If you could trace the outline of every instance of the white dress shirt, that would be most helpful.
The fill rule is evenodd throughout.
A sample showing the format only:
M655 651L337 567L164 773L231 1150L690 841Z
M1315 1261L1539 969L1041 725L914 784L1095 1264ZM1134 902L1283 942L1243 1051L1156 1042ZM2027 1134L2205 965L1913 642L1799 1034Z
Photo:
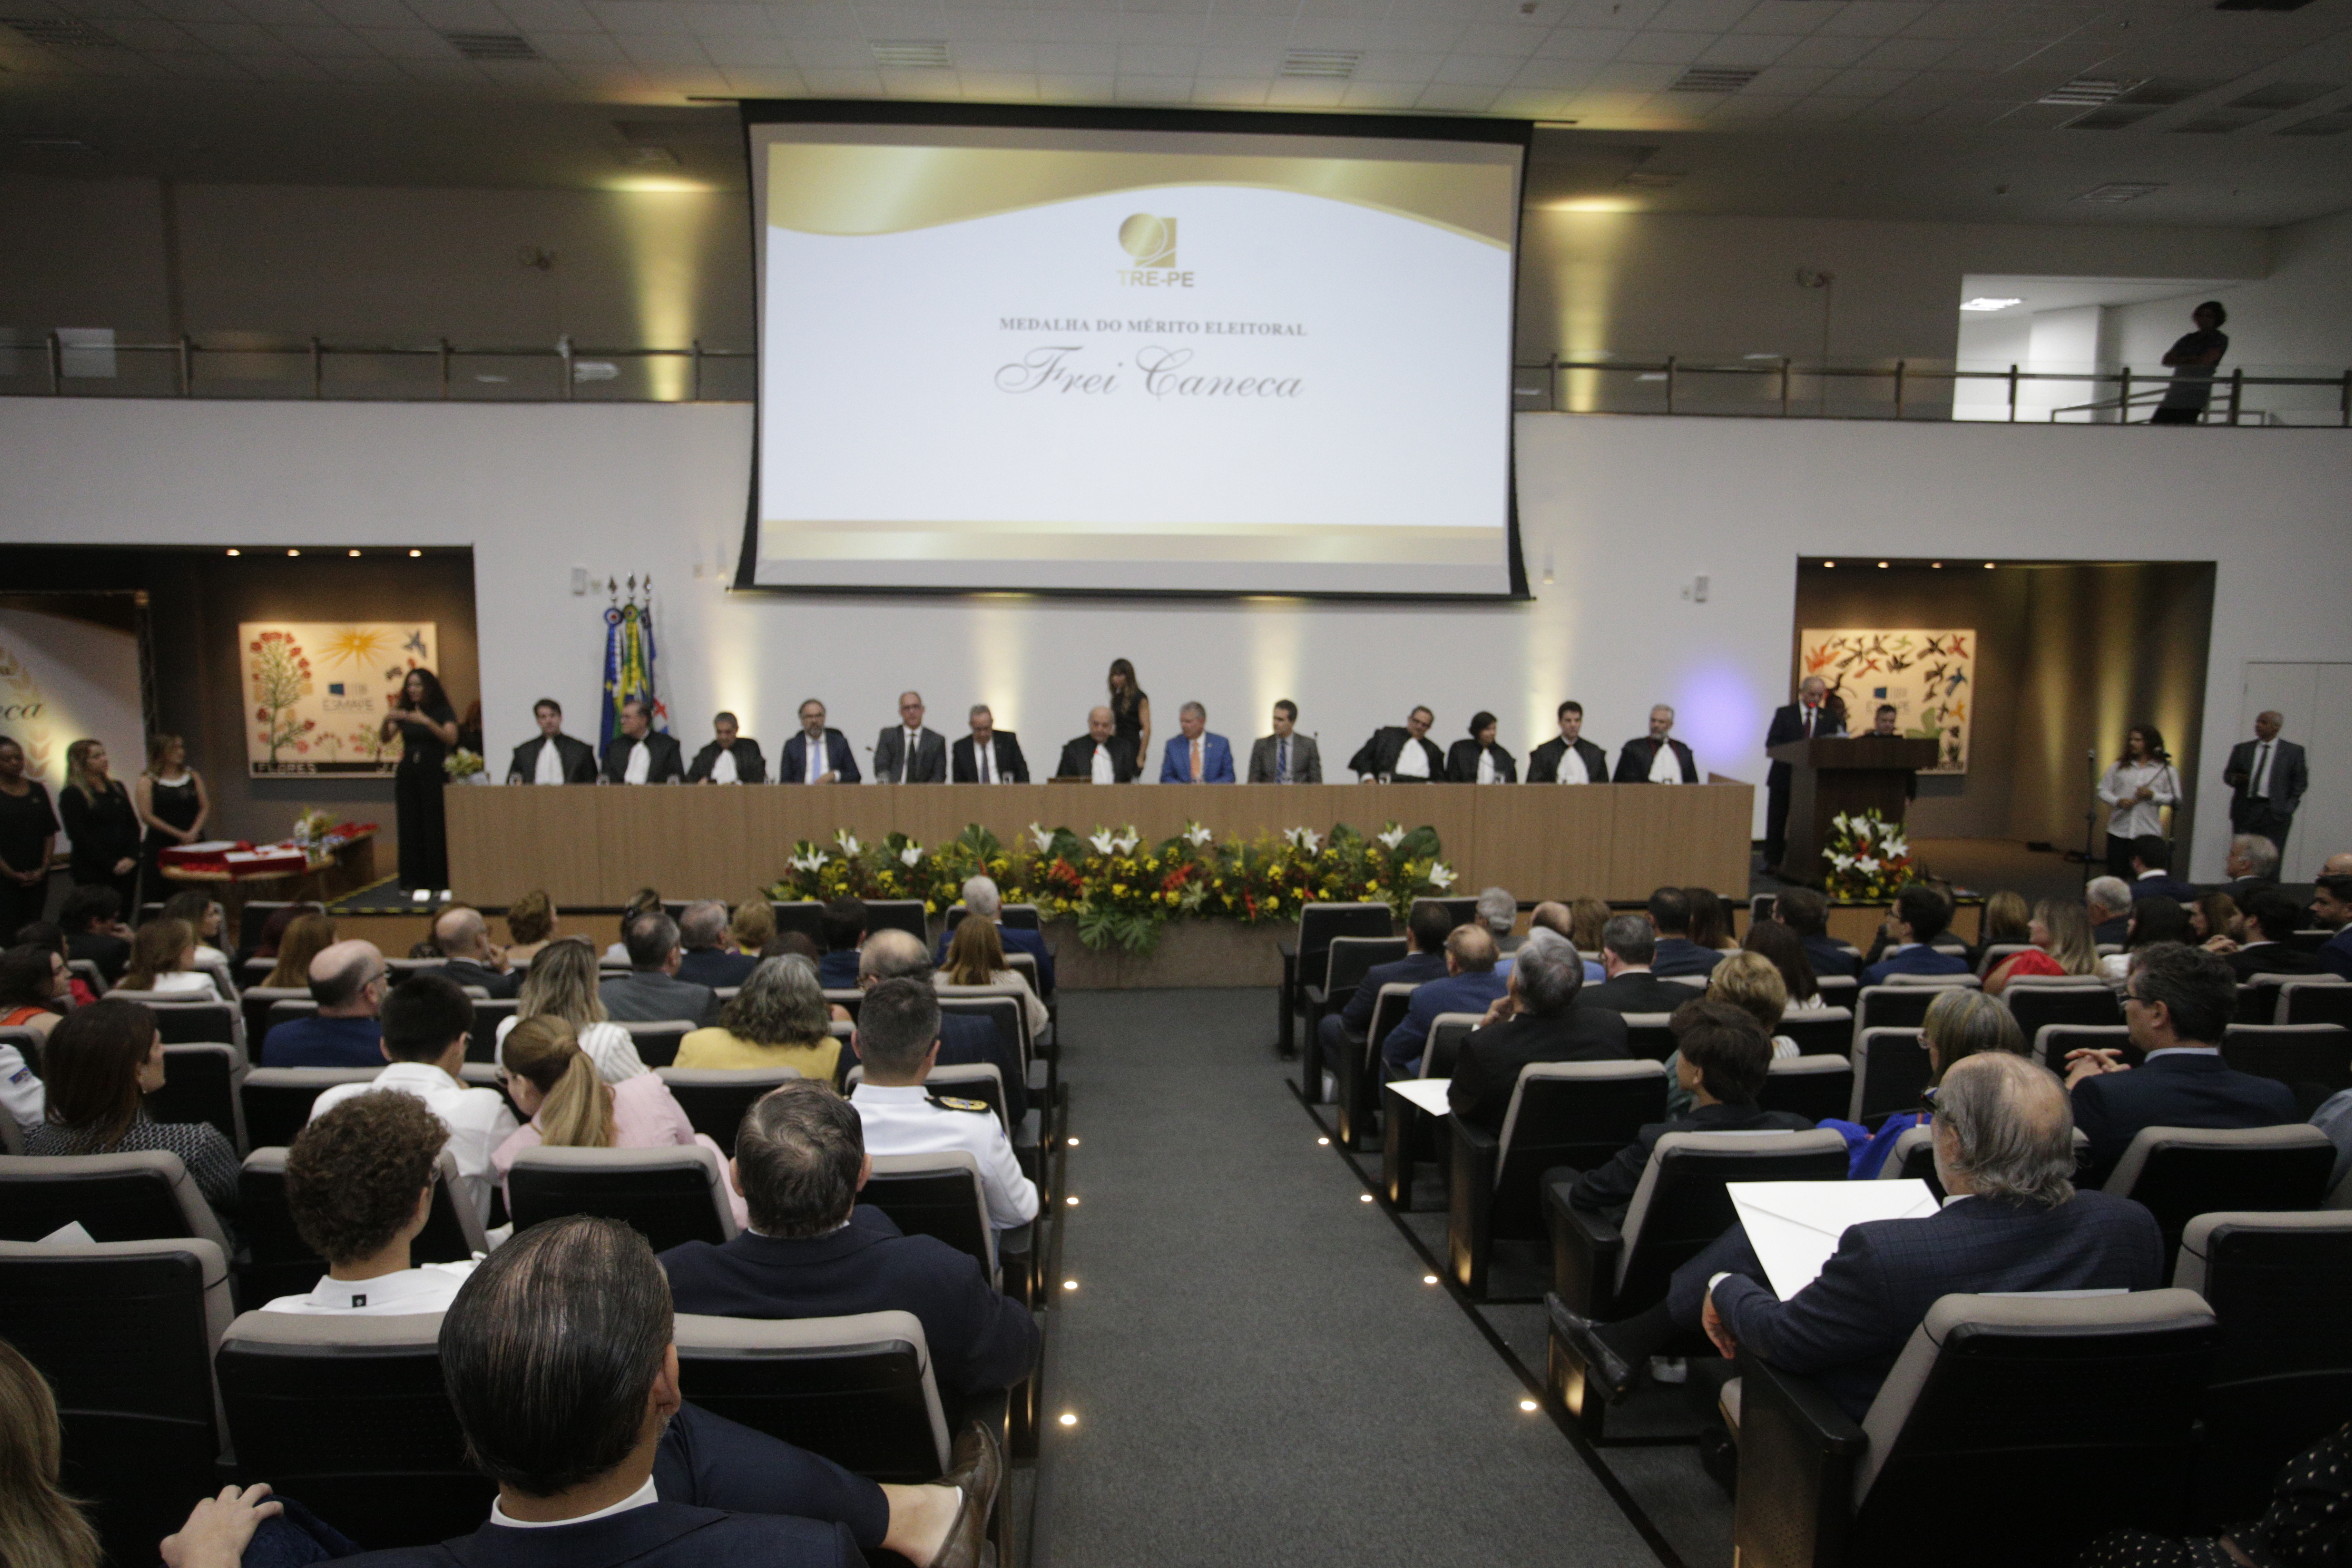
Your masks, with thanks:
M560 785L565 782L562 752L552 738L543 738L536 763L532 783L537 785Z
M1582 785L1591 782L1584 757L1572 742L1564 746L1556 774L1557 784Z
M1428 779L1431 775L1427 753L1420 742L1409 735L1402 744L1391 772L1391 777L1408 777Z
M999 782L996 768L993 732L985 742L974 737L973 747L978 782L984 784Z
M898 780L892 781L904 784L910 779L912 769L916 762L921 732L919 729L902 729L902 753Z
M1490 784L1498 782L1498 777L1496 770L1491 752L1482 748L1479 756L1476 783L1482 784Z
M450 1131L448 1148L458 1165L460 1194L473 1203L478 1215L488 1223L494 1179L491 1154L519 1126L504 1097L492 1089L469 1087L429 1063L394 1061L372 1082L337 1085L325 1089L313 1103L311 1120L356 1094L386 1090L407 1093L422 1100Z
M654 1480L650 1474L641 1487L626 1498L590 1513L556 1521L519 1521L506 1515L499 1502L494 1500L488 1523L504 1528L530 1530L566 1527L599 1521L655 1503L659 1500Z
M1658 746L1648 775L1648 781L1653 784L1680 784L1684 782L1679 756L1670 742L1662 742Z
M1099 785L1116 783L1115 766L1112 755L1106 744L1097 742L1094 750L1091 769L1091 782Z
M992 1112L954 1110L930 1102L930 1091L923 1086L883 1086L862 1081L850 1097L860 1115L867 1154L922 1154L961 1150L971 1153L980 1164L982 1184L992 1226L998 1230L1014 1228L1035 1218L1040 1203L1034 1184L1024 1175L1001 1122Z
M645 740L632 740L630 754L624 772L624 783L631 784L645 784L649 775L650 759L650 748Z
M363 1280L341 1280L324 1276L311 1292L278 1298L265 1304L260 1310L291 1314L389 1316L441 1313L447 1310L459 1288L477 1265L472 1262L433 1263Z
M2131 765L2119 763L2110 766L2098 789L2099 797L2112 807L2107 831L2112 836L2127 838L2162 835L2160 808L2174 804L2174 774L2169 763L2152 762ZM2151 789L2151 799L2136 803L2132 797L2141 786Z
M736 765L734 751L730 747L719 749L709 775L710 781L715 784L730 784L740 782Z
M2253 763L2248 778L2246 794L2249 798L2267 798L2270 792L2270 773L2276 742L2258 742Z

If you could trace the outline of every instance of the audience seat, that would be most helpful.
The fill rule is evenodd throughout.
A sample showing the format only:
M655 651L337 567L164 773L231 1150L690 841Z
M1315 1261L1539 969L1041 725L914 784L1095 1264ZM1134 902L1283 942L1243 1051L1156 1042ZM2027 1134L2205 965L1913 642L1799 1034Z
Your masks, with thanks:
M1843 1115L1850 1106L1856 1084L1853 1063L1845 1055L1819 1054L1771 1059L1759 1102L1764 1110L1795 1112L1814 1122Z
M2352 984L2336 978L2304 976L2284 983L2279 987L2277 1011L2272 1022L2282 1025L2331 1023L2352 1027Z
M1843 1139L1832 1130L1798 1132L1668 1132L1655 1144L1621 1226L1571 1205L1572 1180L1546 1182L1541 1203L1552 1249L1553 1289L1574 1312L1600 1321L1614 1321L1645 1310L1664 1298L1672 1273L1710 1244L1738 1219L1726 1185L1731 1182L1843 1181L1850 1161ZM1605 1437L1605 1400L1587 1398L1583 1367L1572 1351L1553 1338L1549 1352L1548 1379L1589 1438ZM1707 1349L1703 1342L1687 1347L1696 1354Z
M240 905L238 947L240 952L249 953L258 946L269 918L279 910L289 907L289 900L248 900Z
M206 1122L218 1129L240 1154L247 1146L239 1100L239 1088L248 1070L244 1052L231 1044L166 1045L164 1085L146 1098L145 1106L150 1118L160 1122Z
M1903 1563L1906 1568L2059 1568L2107 1529L2127 1526L2176 1535L2185 1522L2198 1401L2221 1334L2213 1311L2193 1291L2172 1289L2085 1298L1947 1296L1933 1306L1859 1425L1813 1386L1745 1352L1738 1358L1740 1425L1734 1546L1742 1568L1839 1568L1850 1564Z
M803 1076L788 1067L767 1069L689 1069L667 1067L654 1069L688 1116L697 1132L710 1136L730 1158L733 1153L736 1135L750 1107L765 1094L787 1082L796 1081Z
M1954 986L1971 989L1981 989L1982 980L1972 973L1895 973L1888 975L1881 984L1899 987L1936 989ZM1957 953L1965 950L1958 947L1948 950Z
M382 1068L256 1068L247 1071L238 1089L245 1129L251 1148L289 1145L307 1122L314 1101L326 1089L344 1083L371 1082L382 1072Z
M1386 902L1310 902L1302 908L1296 938L1279 945L1282 965L1278 1003L1278 1052L1287 1058L1296 1050L1295 1018L1302 1007L1307 987L1328 987L1328 949L1334 938L1344 936L1386 938L1394 932L1394 910Z
M110 987L103 974L94 961L84 959L69 959L68 965L69 974L83 981L95 996L102 998L108 994Z
M2344 1306L2352 1297L2352 1213L2224 1213L2200 1214L2184 1230L2173 1282L2208 1300L2221 1322L2221 1344L2201 1408L2206 1437L2200 1461L2196 1523L2201 1534L2260 1515L2279 1470L2299 1452L2340 1426L2352 1407L2352 1325Z
M907 931L929 948L930 941L928 926L928 912L923 900L866 900L864 903L867 932L894 928Z
M497 1027L506 1019L518 1016L519 998L475 998L474 1003L474 1020L468 1037L466 1058L469 1062L496 1063Z
M823 994L827 1004L843 1007L849 1015L853 1026L859 1014L865 994L862 989L851 988L825 989Z
M2300 1110L2307 1116L2334 1093L2352 1087L2352 1029L2335 1024L2230 1026L2220 1047L2227 1065L2240 1071L2284 1082L2295 1092Z
M1870 1029L1885 1027L1916 1028L1924 1023L1926 1013L1938 991L1932 987L1882 984L1861 986L1855 1000L1855 1031L1857 1039Z
M64 1435L61 1486L69 1495L89 1500L109 1560L121 1564L153 1563L158 1540L176 1531L197 1499L218 1491L222 1437L212 1366L212 1353L232 1316L227 1259L215 1239L194 1238L46 1245L0 1242L0 1335L44 1373L54 1391Z
M992 1280L1001 1281L1000 1242L1010 1243L1007 1253L1026 1247L1034 1226L999 1235L990 1224L978 1161L964 1150L919 1154L873 1155L871 1177L857 1200L887 1215L905 1235L929 1235L976 1259Z
M1864 1030L1857 1038L1853 1056L1854 1083L1845 1119L1875 1130L1891 1114L1916 1109L1932 1073L1920 1027L1880 1027Z
M217 1376L240 1481L267 1481L280 1494L299 1498L322 1519L368 1550L425 1545L471 1532L486 1517L497 1488L466 1463L464 1438L443 1383L437 1350L440 1313L375 1317L247 1311L228 1326L216 1356Z
M1662 1062L1675 1053L1677 1047L1670 1027L1671 1013L1631 1013L1623 1015L1628 1032L1628 1049L1634 1058Z
M1816 981L1822 999L1826 1005L1833 1007L1842 1006L1852 1009L1856 1000L1861 985L1858 977L1851 975L1819 975Z
M921 1323L911 1312L887 1311L836 1318L757 1320L679 1314L675 1323L683 1395L698 1407L808 1449L881 1483L919 1484L936 1479L949 1466L950 1433Z
M1005 987L940 986L936 988L940 1012L986 1017L993 1023L1000 1041L1013 1059L1020 1063L1025 1075L1033 1055L1022 999Z
M547 1219L582 1213L619 1220L636 1228L656 1253L692 1240L723 1243L737 1235L723 1163L710 1148L696 1144L674 1147L607 1149L541 1146L522 1151L510 1169L507 1185L509 1206L517 1232Z
M228 1042L244 1048L247 1042L240 1005L222 1000L190 1001L148 1000L150 994L117 992L113 994L118 998L138 1000L154 1014L159 1032L165 1045Z
M2140 1054L2130 1041L2127 1028L2120 1024L2110 1026L2087 1026L2065 1024L2046 1024L2028 1035L2032 1058L2063 1077L2066 1070L2066 1058L2073 1050L2107 1048L2126 1051L2129 1058L2136 1061Z
M2098 1027L2119 1026L2124 1023L2116 991L2104 981L2095 977L2066 977L2063 981L2055 977L2013 980L1999 999L2011 1010L2026 1039L2034 1039L2042 1026L2053 1025Z
M1384 1086L1381 1106L1382 1194L1398 1208L1410 1212L1419 1161L1434 1157L1442 1173L1445 1167L1444 1156L1433 1148L1435 1128L1444 1121L1403 1097L1393 1084ZM1433 1020L1423 1060L1421 1079L1451 1079L1463 1040L1479 1026L1483 1014L1444 1014Z
M823 902L815 900L771 901L777 933L781 934L795 931L806 936L823 951L825 941L823 923Z
M280 1001L307 1001L310 999L308 988L271 987L253 985L241 992L239 1005L245 1026L248 1052L255 1060L260 1059L263 1046L271 1025L271 1009ZM274 961L263 961L274 965Z
M700 1026L687 1020L663 1020L643 1021L612 1020L631 1035L640 1058L646 1067L656 1068L674 1065L683 1037Z
M1989 977L1993 970L2008 959L2020 953L2034 951L2034 944L2031 942L1998 942L1987 944L1977 964L1976 973L1980 978Z
M236 1262L240 1300L250 1310L279 1297L310 1292L328 1271L327 1261L311 1251L294 1226L285 1186L287 1147L263 1147L247 1156L240 1168L237 1226L244 1250ZM483 1226L472 1204L455 1200L458 1173L454 1152L444 1147L436 1166L433 1205L425 1227L411 1244L412 1263L463 1261L490 1249Z
M1417 910L1424 905L1434 905L1445 910L1451 922L1454 926L1469 923L1477 919L1477 899L1474 896L1458 897L1424 895L1414 899L1410 909Z
M1898 1136L1878 1173L1878 1180L1923 1180L1939 1205L1948 1196L1934 1166L1932 1125L1923 1123L1907 1129ZM2078 1159L2085 1142L2078 1130L2075 1136Z
M1850 1054L1854 1045L1853 1017L1851 1010L1843 1006L1832 1006L1821 1010L1785 1011L1775 1032L1794 1040L1802 1055L1835 1054L1842 1057Z
M2102 1190L2139 1203L2154 1215L2162 1233L2166 1258L2177 1252L2189 1222L2199 1215L2228 1211L2275 1212L2320 1209L2325 1201L2336 1158L2335 1145L2325 1133L2305 1122L2271 1127L2221 1129L2146 1127L2133 1138Z
M279 1025L301 1018L316 1017L319 1010L318 1005L306 991L299 993L288 992L271 1003L265 1016L264 1037Z
M1377 1089L1384 1076L1380 1043L1405 1017L1415 985L1406 983L1384 984L1375 999L1367 1033L1360 1049L1340 1051L1335 1072L1335 1142L1344 1150L1356 1150L1370 1129ZM1311 1040L1307 1055L1312 1056L1318 1047Z
M1449 1115L1447 1122L1451 1165L1447 1239L1449 1265L1457 1282L1475 1300L1486 1300L1492 1244L1496 1237L1529 1237L1541 1233L1538 1188L1543 1173L1559 1165L1590 1170L1633 1141L1643 1124L1664 1120L1667 1077L1654 1061L1531 1064L1521 1070L1498 1137Z
M1301 984L1300 993L1306 1005L1307 1049L1301 1053L1300 1084L1309 1103L1319 1100L1322 1061L1316 1047L1323 1016L1344 1010L1370 969L1404 958L1410 948L1406 938L1385 936L1342 936L1333 938L1328 946L1323 976Z
M164 1150L52 1157L15 1157L0 1162L0 1239L35 1243L70 1223L79 1223L95 1242L123 1242L178 1238L202 1238L227 1255L231 1247L212 1209L177 1155Z

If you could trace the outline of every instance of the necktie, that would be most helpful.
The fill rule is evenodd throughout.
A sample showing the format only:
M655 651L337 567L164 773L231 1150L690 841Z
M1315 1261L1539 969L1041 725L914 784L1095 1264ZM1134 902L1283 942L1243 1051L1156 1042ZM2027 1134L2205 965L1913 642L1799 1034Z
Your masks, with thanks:
M1285 738L1281 742L1278 748L1278 759L1277 782L1283 784L1291 782L1288 739Z
M1813 737L1815 716L1818 710L1815 707L1808 706L1805 710L1805 717L1806 737L1810 739Z
M976 747L980 759L979 777L982 784L993 783L992 774L993 748L992 742Z
M1196 738L1191 743L1191 782L1200 782L1202 775L1202 742Z
M2263 797L2267 795L2267 767L2269 760L2271 742L2265 742L2260 744L2249 792L2250 796Z

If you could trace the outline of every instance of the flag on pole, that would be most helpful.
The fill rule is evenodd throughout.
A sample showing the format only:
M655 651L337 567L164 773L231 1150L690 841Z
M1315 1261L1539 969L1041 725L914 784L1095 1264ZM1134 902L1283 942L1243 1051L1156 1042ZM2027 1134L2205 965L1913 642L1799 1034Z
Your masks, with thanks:
M653 729L667 731L667 713L656 697L655 674L656 648L650 603L641 605L633 599L629 604L609 607L604 615L607 624L604 690L600 727L600 752L610 746L619 728L622 705L632 699L646 701L651 710Z

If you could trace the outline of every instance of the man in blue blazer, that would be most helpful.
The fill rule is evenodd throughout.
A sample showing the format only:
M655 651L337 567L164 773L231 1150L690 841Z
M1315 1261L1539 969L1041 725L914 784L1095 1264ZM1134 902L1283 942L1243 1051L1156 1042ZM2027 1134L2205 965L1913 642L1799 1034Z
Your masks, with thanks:
M952 1426L963 1395L1009 1387L1029 1374L1037 1359L1040 1333L1030 1312L991 1285L976 1258L929 1236L905 1236L885 1213L855 1202L871 1174L859 1112L825 1085L804 1080L782 1085L752 1105L738 1133L730 1178L750 1210L751 1228L727 1243L689 1242L660 1255L678 1311L769 1320L832 1317L887 1310L909 1311L919 1320Z
M1934 941L1948 928L1952 908L1940 892L1924 884L1913 882L1899 892L1889 924L1894 942L1885 957L1863 971L1862 981L1864 985L1883 984L1891 974L1939 975L1967 973L1970 967L1964 954L1935 947Z
M2336 932L2320 949L2317 955L2325 970L2352 981L2352 875L2323 875L2318 880L2311 908L2315 918L2322 924L2335 927Z
M1650 966L1652 973L1663 978L1711 974L1723 954L1718 951L1701 947L1688 939L1693 912L1690 900L1681 888L1662 886L1651 894L1646 909L1657 936Z
M824 706L814 698L803 702L798 711L802 730L782 744L777 775L779 784L856 784L862 781L849 742L841 731L826 727Z
M2130 894L2134 902L2151 896L2169 897L2186 907L2194 904L2200 895L2195 885L2170 875L2170 845L2159 836L2148 835L2132 840L2132 863L2135 874Z
M1484 1016L1495 1000L1504 994L1508 984L1508 972L1498 968L1499 951L1492 933L1475 922L1454 928L1444 942L1447 975L1421 984L1413 993L1405 1018L1382 1041L1381 1053L1391 1079L1417 1074L1430 1028L1438 1016L1453 1012Z
M1186 701L1180 710L1180 734L1168 740L1159 783L1231 784L1236 782L1230 744L1225 737L1205 731L1205 708L1197 701Z
M1778 895L1774 917L1798 933L1808 959L1817 976L1855 976L1861 966L1856 953L1826 933L1827 902L1823 894L1811 889L1789 888Z
M991 877L974 876L962 883L961 893L968 918L983 918L996 923L1000 943L1008 954L1017 952L1029 954L1036 963L1041 1001L1050 999L1055 990L1054 957L1041 931L1005 925L1002 918L1003 902L1001 891ZM934 948L933 964L942 965L954 931L943 931Z
M1648 1358L1702 1331L1727 1359L1742 1346L1779 1368L1812 1380L1852 1417L1860 1420L1933 1302L1948 1294L2159 1289L2168 1263L2154 1217L2140 1205L2074 1185L2073 1116L2055 1078L2023 1057L1987 1051L1955 1063L1939 1084L1935 1121L1935 1168L1949 1197L1932 1216L1863 1223L1848 1227L1819 1277L1785 1301L1775 1294L1741 1227L1736 1226L1674 1274L1665 1302L1637 1317L1601 1326L1569 1311L1555 1295L1548 1300L1555 1332L1583 1362L1595 1390L1613 1399L1631 1388Z
M1454 924L1448 906L1436 900L1416 902L1407 921L1408 953L1402 958L1370 968L1350 994L1343 1010L1322 1016L1318 1031L1323 1070L1337 1073L1341 1054L1349 1049L1361 1050L1381 988L1393 983L1420 986L1447 975L1444 943Z
M2079 1049L2069 1053L2066 1076L2076 1121L2090 1142L2084 1179L2105 1180L2140 1130L2152 1126L2221 1129L2273 1126L2305 1120L2286 1083L2238 1071L2224 1064L2218 1047L2234 1014L2237 985L2234 973L2222 956L2174 942L2147 947L2135 955L2122 1008L2132 1043L2145 1054L2139 1068L2129 1067L2116 1048Z

